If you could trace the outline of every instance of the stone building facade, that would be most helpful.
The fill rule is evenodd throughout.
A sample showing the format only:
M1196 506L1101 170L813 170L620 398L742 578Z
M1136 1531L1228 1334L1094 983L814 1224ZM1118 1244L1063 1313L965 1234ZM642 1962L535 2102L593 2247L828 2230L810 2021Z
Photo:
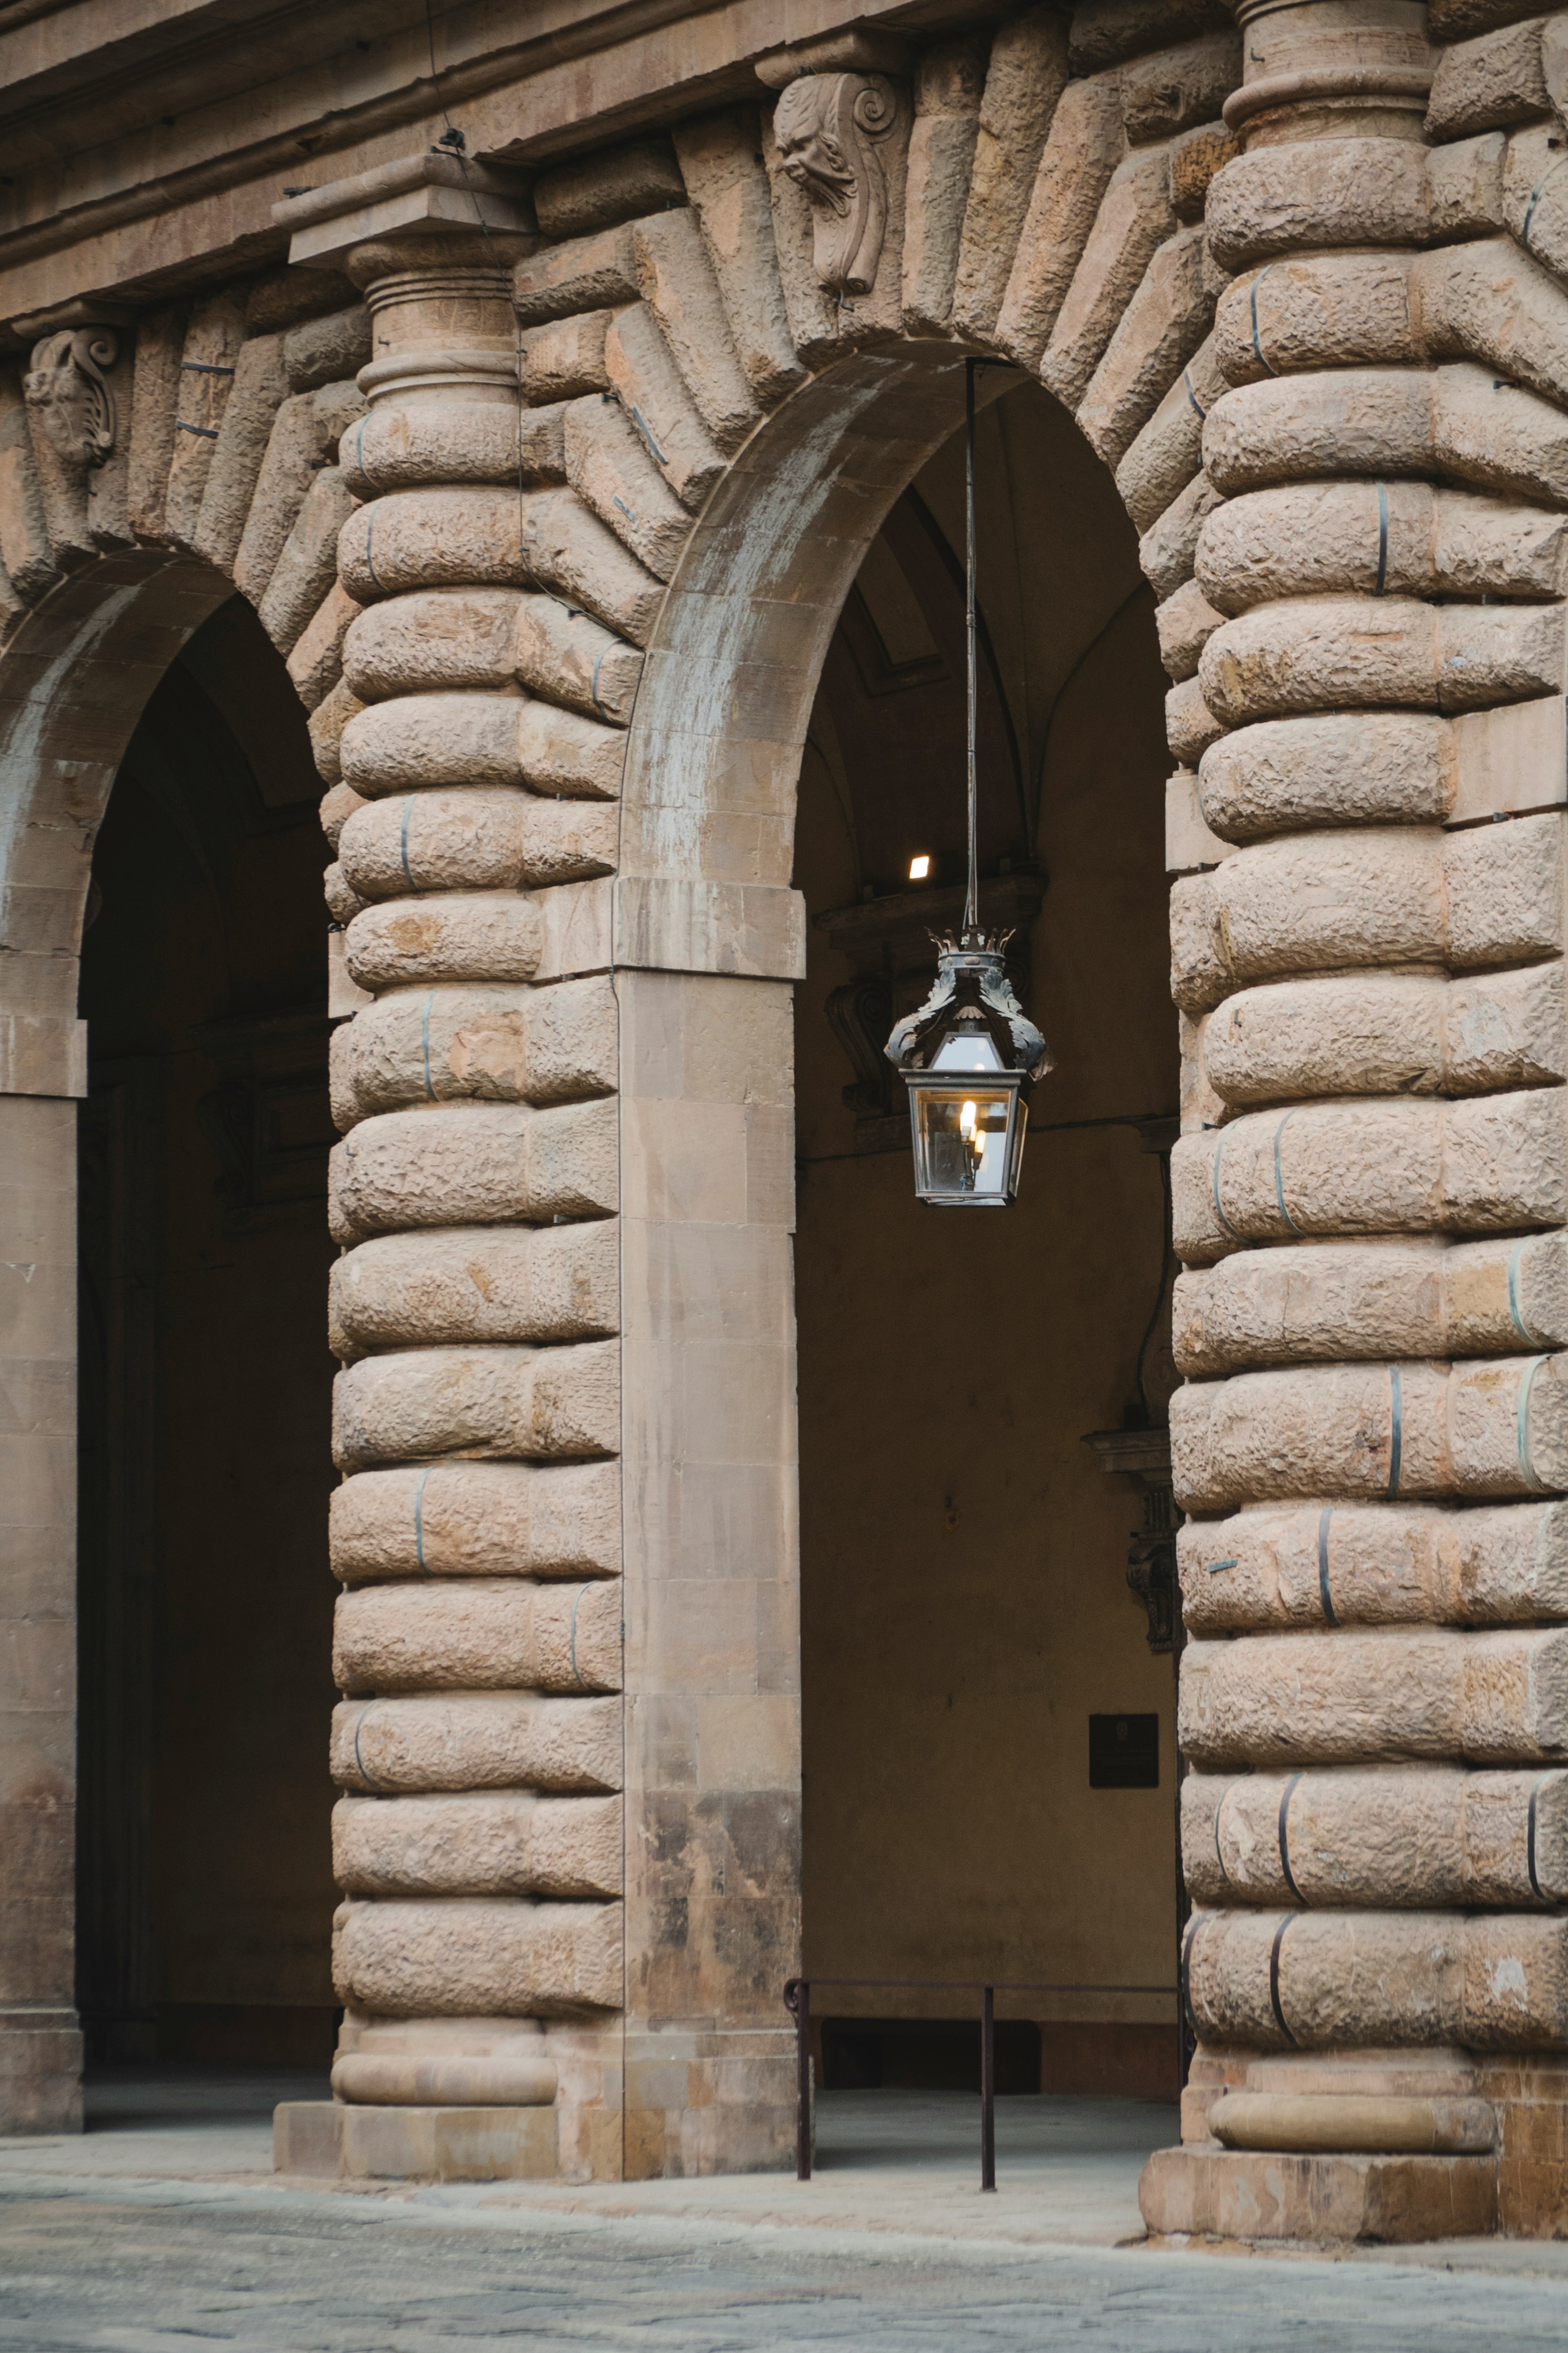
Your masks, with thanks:
M802 759L847 598L900 499L951 448L977 355L984 401L1039 403L1098 497L1113 485L1154 604L1168 680L1172 985L1179 1023L1181 1134L1168 1157L1176 1256L1169 1414L1184 1627L1182 2002L1197 2039L1179 2147L1152 2158L1143 2193L1151 2228L1240 2237L1552 2233L1568 2219L1568 1007L1564 1003L1568 16L1512 0L1087 0L842 8L836 0L611 9L558 0L524 37L511 16L321 11L324 61L291 54L280 12L0 11L16 171L0 208L0 694L5 748L0 1134L6 1221L0 2103L13 2130L68 2128L80 2116L74 1917L78 1102L89 1092L78 962L110 786L170 668L237 594L253 611L308 718L330 844L335 2103L280 2114L280 2162L354 2172L521 2171L588 2177L765 2168L794 2147L794 2039L780 1990L799 1966L802 1923L792 992L808 977L807 916L795 866ZM265 1071L231 1183L266 1193ZM1114 1461L1158 1459L1162 1396ZM845 912L829 939L850 962L868 919ZM1026 907L1026 858L991 879Z

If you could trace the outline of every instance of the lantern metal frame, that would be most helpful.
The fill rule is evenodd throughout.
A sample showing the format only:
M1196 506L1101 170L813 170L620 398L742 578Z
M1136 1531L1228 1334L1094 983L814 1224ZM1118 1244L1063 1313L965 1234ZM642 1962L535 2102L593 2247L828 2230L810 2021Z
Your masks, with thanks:
M965 361L966 547L966 669L968 876L963 924L958 936L931 934L939 954L937 977L926 1002L895 1026L884 1051L907 1082L918 1198L935 1206L1007 1207L1016 1198L1031 1086L1051 1065L1044 1037L1024 1013L1005 971L1005 948L1012 932L988 934L980 926L977 900L977 650L974 394L976 371L984 362Z

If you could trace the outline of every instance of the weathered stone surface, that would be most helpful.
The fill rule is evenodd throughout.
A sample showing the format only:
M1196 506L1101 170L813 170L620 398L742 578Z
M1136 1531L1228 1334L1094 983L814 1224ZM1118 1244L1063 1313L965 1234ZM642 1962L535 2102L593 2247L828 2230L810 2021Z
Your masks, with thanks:
M519 1689L555 1694L617 1691L621 1681L621 1593L616 1582L536 1585L523 1578L359 1587L339 1597L334 1621L333 1678L344 1694L446 1690Z
M1204 1081L1220 1104L1248 1106L1311 1095L1477 1093L1559 1082L1568 1075L1563 969L1554 965L1461 983L1377 973L1277 984L1237 995L1203 1024L1196 1044Z
M477 1104L388 1113L363 1121L333 1151L330 1164L333 1238L346 1243L375 1232L456 1223L539 1221L556 1216L600 1216L616 1210L616 1123L615 1103L596 1102L542 1110L507 1105Z
M500 1459L542 1460L612 1454L619 1443L619 1357L613 1341L533 1348L510 1346L434 1347L363 1358L339 1375L334 1385L333 1453L339 1468L351 1469L450 1452Z
M363 989L396 988L418 981L527 980L540 961L541 925L537 908L529 898L508 892L428 893L368 906L348 926L344 954L351 977Z
M1107 464L1114 466L1125 453L1170 386L1197 350L1209 325L1212 304L1206 274L1204 231L1197 227L1179 230L1157 249L1087 387L1079 410L1079 426Z
M1260 1366L1366 1358L1496 1355L1508 1350L1554 1348L1568 1342L1568 1237L1557 1233L1451 1245L1436 1237L1351 1243L1331 1241L1234 1253L1215 1267L1182 1273L1175 1285L1173 1345L1178 1370L1194 1378Z
M630 226L618 226L548 248L518 262L513 274L513 303L521 324L528 328L552 318L603 309L638 299L636 265Z
M1237 1118L1221 1129L1181 1136L1172 1157L1174 1247L1187 1264L1209 1261L1255 1242L1312 1235L1462 1232L1568 1223L1568 1105L1558 1089L1450 1103L1400 1100L1348 1104L1310 1103Z
M342 1130L370 1113L416 1103L468 1100L555 1103L579 1100L613 1090L616 1082L617 1024L614 994L608 979L595 977L538 990L515 984L392 990L334 1032L330 1053L333 1117Z
M363 303L313 319L294 328L284 340L284 361L290 392L300 393L353 376L373 358L371 312Z
M447 2085L449 2069L461 2068L464 2099L460 2105L355 2105L347 2095L324 2102L284 2102L274 2110L274 2165L280 2175L376 2180L460 2182L553 2179L560 2168L560 2110L552 2106L469 2103L472 2069L458 2062L437 2061L415 2070L413 2080L423 2091ZM513 2070L473 2062L508 2093L513 2088ZM349 2062L352 2080L361 2081L366 2061Z
M1107 78L1068 83L1054 111L993 332L998 346L1023 365L1037 366L1061 312L1104 196L1126 146L1115 85ZM996 259L976 254L972 266L975 292L968 295L962 275L954 317L961 331L969 323L971 310L988 297ZM983 332L984 321L976 319L973 332Z
M129 525L137 535L156 541L164 535L167 486L176 432L185 331L184 314L175 308L151 311L139 322L136 339L127 490ZM12 552L0 543L13 581L18 576Z
M584 394L608 392L610 381L605 369L605 340L615 314L605 310L565 317L531 330L520 340L521 378L524 401L542 406L573 400Z
M1071 17L1069 62L1074 74L1089 74L1189 37L1231 28L1226 10L1218 0L1079 0Z
M1451 810L1457 785L1455 744L1447 723L1436 717L1405 712L1328 713L1261 723L1228 734L1205 754L1198 775L1204 819L1224 839L1240 841L1301 828L1395 822L1439 825Z
M1525 1910L1568 1901L1568 1773L1466 1772L1458 1768L1425 1766L1363 1770L1347 1767L1230 1778L1194 1773L1184 1782L1181 1803L1184 1864L1190 1892L1202 1904L1491 1907Z
M948 332L986 73L984 44L973 38L951 42L924 52L917 63L914 86L915 118L910 142L902 268L902 317L907 332L937 335Z
M232 294L224 291L200 301L191 312L180 362L180 375L162 527L177 546L193 547L203 498L246 333L242 305Z
M342 649L347 631L362 609L339 584L334 583L290 649L286 663L287 671L307 712L313 712L342 680Z
M691 519L655 463L646 441L626 412L615 402L591 398L571 402L566 411L565 441L568 481L585 505L604 522L657 578L667 581L674 570L689 533Z
M1563 690L1563 618L1560 607L1432 607L1405 600L1327 597L1285 600L1232 621L1208 643L1200 673L1205 701L1225 723L1231 725L1315 707L1396 705L1451 712Z
M195 548L222 571L231 571L243 534L275 418L289 388L283 366L283 337L268 335L250 338L237 352L230 395L224 410L193 534Z
M571 162L542 172L533 183L532 198L541 230L551 238L572 238L686 201L685 189L674 155L667 141L653 139Z
M517 1791L378 1799L342 1798L332 1815L333 1875L346 1894L380 1897L397 1895L537 1894L581 1898L619 1896L624 1878L622 1805L614 1798L545 1798Z
M355 793L339 820L345 881L364 902L429 891L512 890L579 880L614 869L618 816L610 805L542 799L524 790L492 787L424 787L405 797L365 802Z
M343 681L340 681L311 714L309 724L312 750L319 774L326 784L350 794L353 788L342 784L341 763L341 737L350 720L364 707ZM351 810L362 805L362 797L353 793L351 800L336 802L334 821L340 828Z
M519 496L515 490L475 485L460 489L416 489L375 498L351 514L342 528L337 551L338 575L350 593L364 607L402 591L447 585L531 585L530 566L521 542L532 506L539 501L565 497L584 523L601 529L566 493L544 491Z
M1542 33L1548 18L1539 16L1528 22L1457 43L1438 53L1426 123L1429 135L1442 140L1530 119L1551 111L1552 101L1542 62Z
M1198 679L1184 680L1172 689L1166 699L1166 735L1172 756L1180 763L1196 769L1209 747L1220 740L1225 728L1205 701Z
M1046 388L1075 410L1159 247L1179 228L1170 205L1168 164L1163 148L1136 151L1113 173L1069 287L1056 317L1038 370Z
M620 1787L621 1708L615 1699L555 1699L512 1694L425 1696L345 1702L334 1710L331 1732L331 1777L343 1788L376 1796L472 1788L532 1788L563 1792L611 1794Z
M1525 1764L1568 1755L1568 1629L1461 1631L1435 1628L1389 1627L1373 1630L1255 1635L1244 1641L1192 1642L1184 1653L1179 1723L1184 1753L1206 1767L1279 1762L1295 1764L1458 1757L1479 1763Z
M1498 2167L1494 2157L1468 2155L1284 2154L1210 2147L1161 2149L1147 2162L1140 2179L1140 2207L1149 2231L1158 2237L1325 2242L1416 2243L1493 2231L1498 2219Z
M605 367L609 382L674 493L689 509L698 510L724 474L724 455L710 433L680 375L649 304L640 301L615 313L605 342Z
M1240 849L1210 874L1186 878L1173 892L1173 991L1185 1010L1201 1010L1237 984L1289 972L1394 964L1441 964L1456 969L1530 962L1559 953L1563 934L1562 817L1549 811L1497 828L1448 833L1411 826L1319 831L1258 843Z
M341 753L343 778L367 797L376 797L427 785L448 784L510 786L527 784L541 791L609 799L618 795L626 740L621 732L522 695L469 692L411 695L373 705L352 719L343 732Z
M754 111L738 111L674 126L672 136L688 195L700 222L736 356L757 402L769 408L805 378L789 335L773 226L767 177L760 153L760 132Z
M498 403L467 406L446 400L405 408L381 403L343 434L339 459L350 488L363 500L433 484L491 483L530 486L565 480L561 408L545 405L524 410Z
M1364 136L1310 141L1300 147L1263 145L1226 165L1211 186L1206 215L1216 259L1232 271L1260 259L1327 245L1368 247L1424 243L1431 232L1431 195L1426 151L1404 139Z
M1043 150L1067 80L1066 26L1055 8L1036 6L1000 26L993 39L980 105L956 267L951 319L957 332L986 339L994 330L1028 211Z
M277 560L258 607L259 619L279 649L287 656L338 582L340 535L357 521L354 501L339 469L331 466L317 471ZM356 603L367 601L346 574L340 584Z
M1203 646L1215 629L1223 625L1224 617L1211 606L1196 581L1189 581L1162 605L1156 616L1163 665L1173 679L1180 681L1195 676Z
M1202 468L1202 437L1205 415L1227 387L1217 364L1215 339L1211 332L1169 389L1116 470L1117 487L1138 530L1147 532L1185 491Z
M233 565L235 584L254 604L259 601L326 450L313 395L298 395L283 401L274 417Z
M1568 516L1464 491L1434 490L1425 483L1381 482L1292 484L1233 496L1205 522L1197 550L1196 575L1210 600L1233 616L1268 599L1358 591L1367 596L1555 598L1561 592L1568 538Z
M1194 126L1217 121L1226 98L1240 86L1243 77L1242 41L1234 28L1207 33L1192 41L1131 59L1117 77L1127 137L1134 146L1168 139Z
M1552 2048L1568 2041L1568 1923L1525 1915L1472 1918L1433 1912L1289 1912L1277 1945L1279 1914L1220 1911L1202 1913L1188 1945L1188 1994L1199 2031L1215 2039L1264 2049L1450 2042L1479 2049Z
M414 1345L568 1341L607 1336L618 1329L618 1237L613 1220L535 1229L491 1226L380 1237L342 1254L331 1270L328 1313L329 1345L344 1363L378 1350Z
M689 207L647 217L634 225L633 238L639 290L660 330L700 418L721 450L732 455L760 421L762 410L732 342L721 289L696 211Z
M1343 1504L1302 1510L1255 1509L1221 1521L1187 1522L1177 1536L1185 1622L1196 1633L1334 1624L1512 1624L1568 1619L1568 1507L1560 1503L1530 1503L1452 1511L1415 1505Z
M647 644L665 591L662 585L570 491L540 492L525 502L521 529L525 578L530 585L547 589L581 607L610 630L637 646Z
M617 1575L621 1550L619 1474L614 1463L569 1463L544 1467L506 1462L447 1462L426 1467L366 1472L346 1479L333 1491L330 1507L333 1573L346 1583L381 1577L499 1576L567 1577Z
M1222 1381L1189 1385L1174 1393L1170 1410L1176 1498L1185 1511L1230 1511L1242 1504L1307 1497L1377 1500L1456 1496L1504 1499L1568 1490L1568 1364L1559 1356L1438 1365L1313 1366L1245 1374Z
M1140 565L1158 597L1168 598L1193 577L1199 533L1208 514L1220 503L1221 494L1205 474L1198 474L1143 534L1140 543Z
M339 1997L393 2016L429 2012L567 2016L586 2008L619 2008L623 1998L624 1970L620 1906L479 1899L371 1902L342 1905L334 1921L333 1977Z

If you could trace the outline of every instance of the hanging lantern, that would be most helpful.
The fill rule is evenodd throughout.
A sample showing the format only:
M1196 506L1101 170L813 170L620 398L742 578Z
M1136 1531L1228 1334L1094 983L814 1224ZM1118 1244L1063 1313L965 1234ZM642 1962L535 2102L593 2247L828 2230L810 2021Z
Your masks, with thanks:
M905 1079L909 1095L917 1195L921 1200L943 1206L1007 1206L1016 1196L1032 1083L1050 1065L1042 1034L1023 1014L1006 975L1003 950L1009 934L989 937L975 931L937 941L940 968L931 994L921 1008L896 1026L885 1050Z
M1011 934L988 934L980 928L977 905L977 780L974 443L974 378L978 362L966 363L966 577L968 880L963 923L958 939L932 935L939 952L937 977L931 995L919 1009L896 1025L884 1050L906 1080L910 1103L917 1197L941 1206L1009 1206L1016 1197L1027 1116L1027 1097L1035 1080L1051 1066L1043 1035L1024 1015L1006 974L1003 949Z

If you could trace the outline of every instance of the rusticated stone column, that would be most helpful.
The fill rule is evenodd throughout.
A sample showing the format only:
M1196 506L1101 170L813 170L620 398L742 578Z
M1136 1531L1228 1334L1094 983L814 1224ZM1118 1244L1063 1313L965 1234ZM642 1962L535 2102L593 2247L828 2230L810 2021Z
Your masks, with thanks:
M1226 111L1246 147L1209 190L1207 233L1224 269L1200 491L1160 548L1163 640L1173 676L1173 985L1184 1025L1185 1132L1174 1154L1177 1359L1189 1377L1171 1413L1188 1643L1183 1664L1184 1849L1193 1905L1183 1977L1200 2042L1181 2148L1151 2160L1142 2195L1152 2229L1252 2236L1396 2237L1552 2229L1561 2202L1568 1973L1568 1134L1564 1127L1564 586L1568 580L1568 179L1558 179L1561 16L1429 51L1426 8L1394 0L1238 0L1247 79Z
M339 589L351 607L342 679L313 720L337 860L327 877L353 1013L334 1035L333 1278L329 1324L338 1357L332 1559L342 1583L336 1650L336 1981L345 2010L331 2106L279 2111L280 2163L386 2174L619 2173L622 1824L616 1007L609 976L562 980L551 902L560 885L613 867L622 734L639 656L582 610L530 591L521 544L531 485L561 480L560 417L526 421L521 407L510 267L530 247L521 206L483 172L469 191L445 162L387 193L350 185L309 197L296 248L349 269L373 311L374 355L359 380L370 406L339 453L354 507L341 533Z

